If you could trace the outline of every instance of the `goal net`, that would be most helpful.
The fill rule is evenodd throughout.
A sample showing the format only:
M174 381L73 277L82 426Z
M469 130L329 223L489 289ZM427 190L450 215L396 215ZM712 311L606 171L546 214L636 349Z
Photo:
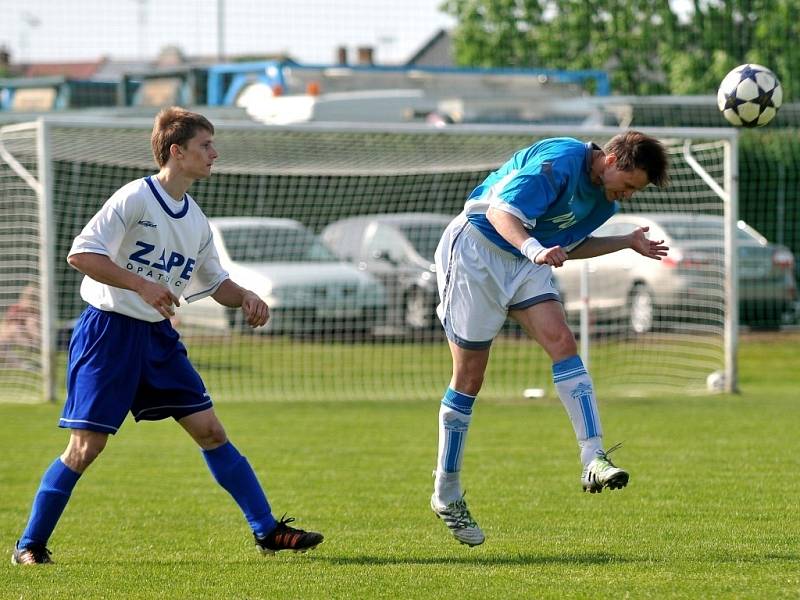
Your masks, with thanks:
M437 296L431 256L448 219L459 213L469 192L516 150L544 137L568 135L602 144L617 131L609 128L468 126L450 128L313 124L295 127L266 127L250 123L220 122L215 135L220 157L209 180L197 182L190 192L211 220L223 260L235 280L263 296L272 308L271 324L256 332L248 330L238 314L207 300L179 307L175 323L212 395L216 400L389 399L439 398L450 377L450 355L434 312ZM642 223L676 241L667 261L643 263L628 251L567 265L553 273L599 393L700 392L710 373L726 371L728 388L735 386L735 257L730 250L736 215L736 134L726 129L648 129L666 143L672 159L672 185L668 190L647 189L624 205L618 220L607 224L607 234L623 233ZM71 328L84 306L79 294L80 275L64 261L74 236L117 188L128 181L154 173L147 119L47 119L0 129L0 200L6 218L0 231L5 259L0 281L0 310L5 317L26 293L34 292L40 334L4 341L0 395L2 400L63 399L66 346ZM494 342L482 398L521 399L524 389L552 395L551 364L544 352L510 321ZM131 268L157 268L158 256L143 256Z

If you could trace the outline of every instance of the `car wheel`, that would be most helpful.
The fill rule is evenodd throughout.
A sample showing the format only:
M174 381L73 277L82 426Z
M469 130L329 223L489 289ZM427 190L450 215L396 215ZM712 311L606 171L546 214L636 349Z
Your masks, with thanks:
M652 330L654 325L655 317L655 307L652 293L644 284L637 284L631 291L629 295L628 312L628 322L630 330L636 334L643 334Z
M405 305L404 320L407 327L416 330L424 330L433 329L435 322L435 310L429 297L421 288L414 288L405 296Z

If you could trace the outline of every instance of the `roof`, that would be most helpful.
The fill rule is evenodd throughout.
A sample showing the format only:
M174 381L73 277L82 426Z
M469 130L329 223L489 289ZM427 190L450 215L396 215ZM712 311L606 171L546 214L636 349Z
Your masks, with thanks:
M453 58L452 45L452 39L449 33L444 29L440 29L430 38L410 57L406 63L407 66L454 66L455 62Z
M107 60L102 58L91 62L57 63L33 63L24 66L22 72L23 77L62 76L73 79L85 80L93 78Z
M338 222L370 222L375 221L392 225L401 225L413 223L429 223L444 224L448 223L453 219L455 215L437 213L419 212L410 212L408 213L381 213L355 216L343 219Z
M249 226L264 226L278 228L306 229L303 224L296 220L287 218L278 218L258 217L242 216L240 217L223 217L209 218L210 223L220 229L235 228Z

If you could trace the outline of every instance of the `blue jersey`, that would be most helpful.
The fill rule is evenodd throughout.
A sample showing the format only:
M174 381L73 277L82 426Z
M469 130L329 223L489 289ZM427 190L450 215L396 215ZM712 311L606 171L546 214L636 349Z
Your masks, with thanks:
M527 230L545 247L561 246L567 249L574 248L618 210L618 203L607 201L603 186L592 183L590 176L593 150L599 148L593 143L585 143L572 138L552 138L540 141L515 153L510 160L488 176L469 196L465 205L465 212L469 221L497 246L518 256L523 255L500 235L486 218L486 212L491 207L499 208L519 218Z

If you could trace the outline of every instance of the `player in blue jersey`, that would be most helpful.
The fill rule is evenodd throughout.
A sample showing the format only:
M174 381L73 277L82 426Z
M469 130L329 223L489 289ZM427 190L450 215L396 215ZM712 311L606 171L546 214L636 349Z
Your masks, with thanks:
M555 387L574 427L583 466L581 481L583 489L592 493L625 487L630 475L609 460L604 445L592 381L577 353L576 341L569 327L550 273L567 260L597 256L628 248L658 261L668 252L662 240L648 240L646 227L624 236L594 237L590 234L618 210L618 204L652 183L660 187L668 184L668 160L664 147L655 139L634 130L614 136L604 148L570 138L545 139L516 153L471 193L462 212L446 229L435 253L440 300L437 312L446 332L453 361L453 376L440 404L438 457L431 508L459 542L472 546L483 543L485 536L467 508L460 480L463 454L474 403L484 380L491 343L508 316L516 320L533 340L540 344L552 359Z
M224 306L242 309L244 320L252 327L264 326L269 318L269 307L254 293L234 283L220 264L207 219L187 191L194 181L208 176L218 155L213 142L214 128L204 116L175 107L162 110L156 117L151 140L159 174L128 183L115 193L76 237L68 256L69 264L84 274L80 295L89 305L77 321L70 344L67 375L68 394L59 426L71 430L66 450L47 468L34 499L29 521L12 554L13 564L39 564L52 562L46 545L79 478L106 446L109 434L115 434L130 411L136 421L175 418L200 447L212 476L238 503L253 532L257 548L266 555L282 550L305 551L318 546L324 536L289 526L293 519L276 520L252 467L229 440L214 411L210 397L170 321L182 297L187 303L209 295Z

